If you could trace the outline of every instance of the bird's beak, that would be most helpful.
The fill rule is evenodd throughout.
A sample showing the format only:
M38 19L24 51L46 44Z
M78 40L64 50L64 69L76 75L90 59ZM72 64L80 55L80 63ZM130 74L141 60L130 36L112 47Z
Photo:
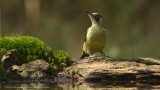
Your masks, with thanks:
M93 17L92 13L88 12L90 11L85 11L88 15L92 15Z
M93 14L88 11L85 11L89 16L91 20L92 24L97 23L93 15Z
M88 11L85 10L85 11L88 15L93 17L93 14Z

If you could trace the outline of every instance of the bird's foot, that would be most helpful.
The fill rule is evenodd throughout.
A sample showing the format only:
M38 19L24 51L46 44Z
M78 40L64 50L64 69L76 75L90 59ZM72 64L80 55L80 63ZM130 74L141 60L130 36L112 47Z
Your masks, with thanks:
M97 56L94 55L90 55L89 58L89 59L93 60L92 59Z
M95 59L94 58L97 56L93 55L90 55L89 58L91 61Z
M94 58L96 56L94 55L90 55L89 58Z

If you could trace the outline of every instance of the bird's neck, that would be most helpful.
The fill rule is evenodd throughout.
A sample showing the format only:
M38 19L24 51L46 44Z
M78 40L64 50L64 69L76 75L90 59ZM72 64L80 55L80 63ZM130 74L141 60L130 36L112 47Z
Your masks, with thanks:
M96 23L92 23L92 26L90 27L102 27L102 24Z

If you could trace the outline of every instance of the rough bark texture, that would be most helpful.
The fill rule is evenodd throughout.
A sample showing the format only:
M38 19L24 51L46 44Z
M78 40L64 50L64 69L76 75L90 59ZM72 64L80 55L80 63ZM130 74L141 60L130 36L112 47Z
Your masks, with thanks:
M17 63L18 59L18 50L16 49L14 49L9 51L3 56L2 60L1 60L5 68L7 69L13 65Z
M68 67L63 71L58 73L59 78L60 77L67 78L71 78L72 80L85 82L96 83L92 85L93 87L97 84L99 83L109 85L113 84L115 81L116 85L118 83L121 85L131 85L133 86L139 84L139 85L152 84L160 84L160 60L158 60L151 58L143 58L125 59L116 59L105 57L95 57L91 58L87 58L80 60L75 61L73 64L73 66Z
M14 65L10 68L10 73L9 71L6 77L8 78L6 79L17 80L38 80L45 79L50 77L47 73L47 72L50 68L50 66L46 61L42 60L38 60L34 61L24 64L20 66Z

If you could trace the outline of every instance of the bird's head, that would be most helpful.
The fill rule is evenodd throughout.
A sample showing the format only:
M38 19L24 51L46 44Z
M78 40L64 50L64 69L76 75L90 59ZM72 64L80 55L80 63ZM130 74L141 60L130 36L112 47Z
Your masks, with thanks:
M85 11L89 16L92 22L92 24L102 24L102 15L101 15L98 13L91 13L87 11Z

